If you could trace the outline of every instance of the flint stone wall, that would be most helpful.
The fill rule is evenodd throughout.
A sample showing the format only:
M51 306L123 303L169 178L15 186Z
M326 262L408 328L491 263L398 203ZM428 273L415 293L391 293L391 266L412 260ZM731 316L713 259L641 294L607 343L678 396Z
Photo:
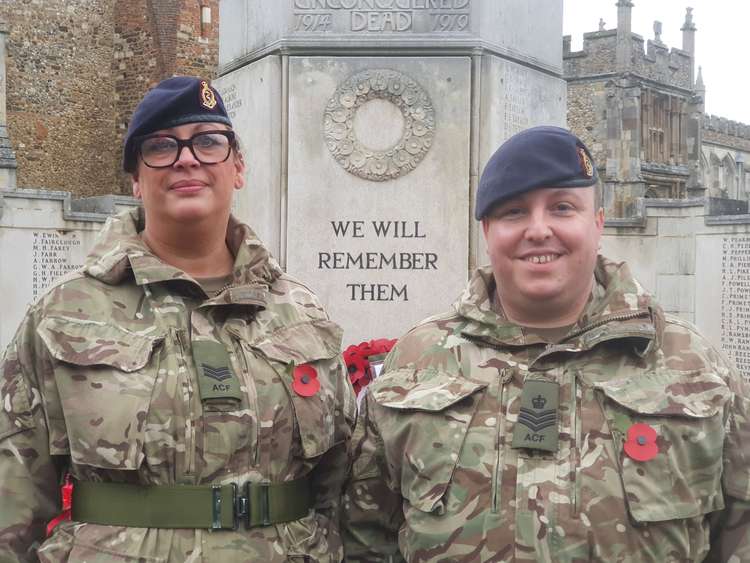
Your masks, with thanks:
M218 56L219 0L76 0L0 0L0 21L5 23L8 32L6 50L7 84L7 136L17 161L17 186L25 188L43 187L53 190L65 190L80 196L115 193L130 194L130 181L121 170L122 141L133 110L148 89L162 79L175 74L194 74L213 78L216 74ZM3 155L6 133L0 129L0 159ZM206 23L201 19L202 7L210 10L211 20ZM0 188L11 187L9 181L0 175Z

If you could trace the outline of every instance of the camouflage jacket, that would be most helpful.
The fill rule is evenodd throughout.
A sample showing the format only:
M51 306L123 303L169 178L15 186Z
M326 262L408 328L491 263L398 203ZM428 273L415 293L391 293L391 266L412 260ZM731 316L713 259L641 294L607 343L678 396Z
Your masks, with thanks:
M0 561L142 561L155 562L218 561L224 562L340 561L343 555L338 522L341 489L349 459L349 445L356 407L340 354L341 334L308 288L283 273L248 227L230 219L226 240L235 257L234 284L211 299L191 277L157 259L138 238L143 219L137 210L109 219L81 270L63 278L29 309L0 366ZM60 474L67 469L76 480L155 484L214 484L287 481L308 475L312 481L314 507L304 519L248 530L210 532L202 529L166 529L107 526L71 521L63 523L45 540L45 524L60 511ZM198 342L220 342L239 381L240 401L227 406L202 404L192 352ZM321 389L311 397L302 397L293 390L293 366L308 363L317 371Z
M580 320L559 344L550 344L493 313L489 302L495 285L490 269L479 270L451 312L425 320L401 339L388 358L382 376L370 385L358 419L352 479L345 489L343 527L347 561L470 562L532 561L585 562L750 561L750 405L747 385L714 348L687 322L666 316L630 275L626 266L600 259L596 271L597 284ZM511 448L524 381L534 379L559 383L558 444L556 452ZM655 430L656 456L639 462L624 452L629 429L639 422Z

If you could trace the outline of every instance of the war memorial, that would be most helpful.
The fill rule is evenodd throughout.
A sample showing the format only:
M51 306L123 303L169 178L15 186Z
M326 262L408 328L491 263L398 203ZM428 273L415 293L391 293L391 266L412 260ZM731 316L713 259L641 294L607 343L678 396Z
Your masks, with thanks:
M247 187L235 201L235 213L253 227L285 269L309 283L334 319L345 328L344 343L379 337L395 338L416 321L448 306L462 289L472 268L486 260L480 231L471 214L479 174L494 149L511 135L530 126L546 124L572 127L570 100L609 112L606 123L591 123L592 143L605 187L608 216L602 253L629 262L640 281L656 295L667 311L690 320L727 353L746 377L750 377L750 223L746 192L717 197L690 165L701 157L694 153L701 121L700 89L689 48L667 50L631 32L625 9L618 30L587 33L589 42L610 43L612 69L587 67L586 54L569 53L562 39L562 2L467 0L222 0L220 13L219 76L214 82L222 94L247 154ZM138 203L122 194L76 199L64 192L16 188L14 155L6 127L4 31L0 29L0 287L7 303L0 320L0 346L5 347L26 308L53 279L79 266L107 215ZM640 96L639 77L653 81L659 64L684 69L682 83L667 85L687 102L675 105L669 118L685 125L668 130L680 158L663 165L651 148L649 132L657 129L644 110L652 98ZM618 68L623 49L641 54L637 68ZM544 7L545 19L533 18L529 4ZM574 85L589 84L588 91L570 89Z

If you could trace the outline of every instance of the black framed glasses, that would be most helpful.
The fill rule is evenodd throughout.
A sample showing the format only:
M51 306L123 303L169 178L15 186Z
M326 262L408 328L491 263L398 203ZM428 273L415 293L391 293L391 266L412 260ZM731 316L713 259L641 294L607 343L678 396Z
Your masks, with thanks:
M172 135L162 134L147 135L139 139L138 149L141 159L146 166L153 168L163 168L172 166L178 159L183 148L188 147L195 159L202 164L217 164L227 160L236 142L234 132L227 130L209 130L199 132L187 139L180 139Z

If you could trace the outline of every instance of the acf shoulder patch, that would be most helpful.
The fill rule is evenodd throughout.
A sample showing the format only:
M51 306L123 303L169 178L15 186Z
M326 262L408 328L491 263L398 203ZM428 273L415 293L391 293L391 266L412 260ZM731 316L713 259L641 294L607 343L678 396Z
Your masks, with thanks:
M199 390L202 401L223 400L241 400L240 382L232 367L229 355L225 346L221 342L207 341L194 341L192 345L193 357L198 374Z
M559 384L551 381L527 379L524 383L522 393L520 410L513 434L512 448L523 448L554 452L558 447L558 427L557 423L559 400Z

